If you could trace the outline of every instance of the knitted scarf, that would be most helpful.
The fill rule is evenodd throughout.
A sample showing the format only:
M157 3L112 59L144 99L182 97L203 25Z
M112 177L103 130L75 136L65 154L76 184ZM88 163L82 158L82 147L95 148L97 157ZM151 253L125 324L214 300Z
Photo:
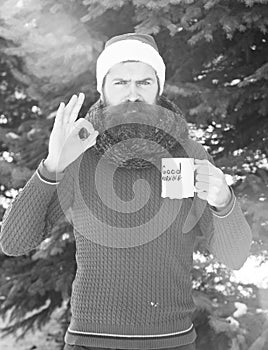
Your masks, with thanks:
M104 106L103 102L99 99L89 110L85 117L99 133L94 149L97 154L120 167L133 168L138 169L152 166L157 161L164 157L173 157L180 146L181 152L186 157L182 144L188 140L188 125L179 108L165 97L161 96L158 100L157 104L151 105L140 102L132 102L126 103L116 106Z

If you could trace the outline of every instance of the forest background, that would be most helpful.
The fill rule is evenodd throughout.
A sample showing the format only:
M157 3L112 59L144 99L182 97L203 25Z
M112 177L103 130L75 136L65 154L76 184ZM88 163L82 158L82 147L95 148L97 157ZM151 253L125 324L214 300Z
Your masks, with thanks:
M253 232L253 239L250 258L255 258L260 266L268 261L268 142L268 59L268 0L262 0L112 0L57 0L1 0L0 7L0 221L10 202L23 187L34 172L41 160L47 156L49 136L52 128L56 111L61 101L67 102L74 93L85 92L86 100L80 114L83 118L91 104L97 100L95 73L96 60L107 39L114 35L130 32L146 33L154 36L167 67L165 94L181 108L190 126L192 136L204 145L213 156L217 166L222 169L233 188ZM56 311L58 316L59 332L56 336L55 349L63 349L63 336L69 321L69 300L76 267L75 260L75 245L71 227L68 222L60 222L53 229L46 240L35 251L20 257L9 257L0 252L0 315L7 323L1 334L22 337L30 331L48 324ZM268 277L264 278L261 285L236 281L233 272L204 252L201 240L197 242L193 274L194 297L197 307L193 320L198 333L197 349L212 350L268 350ZM36 349L45 349L36 344Z

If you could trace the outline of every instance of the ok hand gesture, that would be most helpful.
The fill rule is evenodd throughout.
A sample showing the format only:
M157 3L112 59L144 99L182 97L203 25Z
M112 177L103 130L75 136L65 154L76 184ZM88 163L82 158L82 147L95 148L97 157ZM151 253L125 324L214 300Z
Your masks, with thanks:
M96 143L96 139L99 133L95 131L93 126L90 122L83 118L76 120L79 112L84 101L85 95L81 92L79 96L73 95L66 106L62 101L57 111L57 112L53 128L50 137L48 155L44 163L44 164L49 171L56 172L62 172L66 167L80 156L85 151ZM87 137L81 138L81 128L85 136Z

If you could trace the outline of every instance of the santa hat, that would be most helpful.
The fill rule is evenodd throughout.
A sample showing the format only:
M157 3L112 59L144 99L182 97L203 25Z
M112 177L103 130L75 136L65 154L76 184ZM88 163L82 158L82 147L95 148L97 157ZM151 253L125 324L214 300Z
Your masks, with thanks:
M160 95L162 94L165 80L165 65L163 60L159 53L157 45L153 37L145 34L129 33L117 36L116 36L107 41L104 49L98 58L96 67L97 89L100 94L102 91L103 80L110 69L117 63L128 61L139 61L148 64L155 70L159 80L160 88Z

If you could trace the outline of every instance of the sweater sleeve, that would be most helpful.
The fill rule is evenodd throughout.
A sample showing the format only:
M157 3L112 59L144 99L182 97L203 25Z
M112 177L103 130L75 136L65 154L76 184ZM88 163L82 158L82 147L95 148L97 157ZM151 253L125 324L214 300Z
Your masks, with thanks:
M53 224L65 215L66 211L71 207L73 198L73 178L68 168L62 173L56 174L48 172L45 167L42 160L37 169L21 191L17 195L6 210L3 218L0 236L0 243L2 250L6 255L17 256L25 254L37 247L47 236Z
M234 196L234 199L232 207L227 214L217 213L207 205L205 210L199 222L199 226L203 235L207 238L207 248L217 259L228 267L237 270L241 268L247 259L249 255L252 239L252 235L251 230L245 218L237 199Z
M245 218L239 203L231 187L230 188L232 197L229 204L226 207L219 211L207 204L206 209L200 221L200 227L202 232L207 238L207 248L217 259L228 267L237 270L241 268L249 256L252 239L252 233L250 227ZM207 154L210 162L215 165L214 161L211 155Z
M193 215L190 215L186 226L185 233L197 222L202 235L205 239L207 244L207 249L221 262L231 269L240 269L243 265L249 255L252 239L252 235L251 230L246 220L239 204L231 188L232 198L226 207L218 211L207 203L199 198L195 198L194 205ZM205 149L202 145L195 141L189 140L184 146L187 153L190 157L201 159L208 159L214 166L215 164L213 158Z

